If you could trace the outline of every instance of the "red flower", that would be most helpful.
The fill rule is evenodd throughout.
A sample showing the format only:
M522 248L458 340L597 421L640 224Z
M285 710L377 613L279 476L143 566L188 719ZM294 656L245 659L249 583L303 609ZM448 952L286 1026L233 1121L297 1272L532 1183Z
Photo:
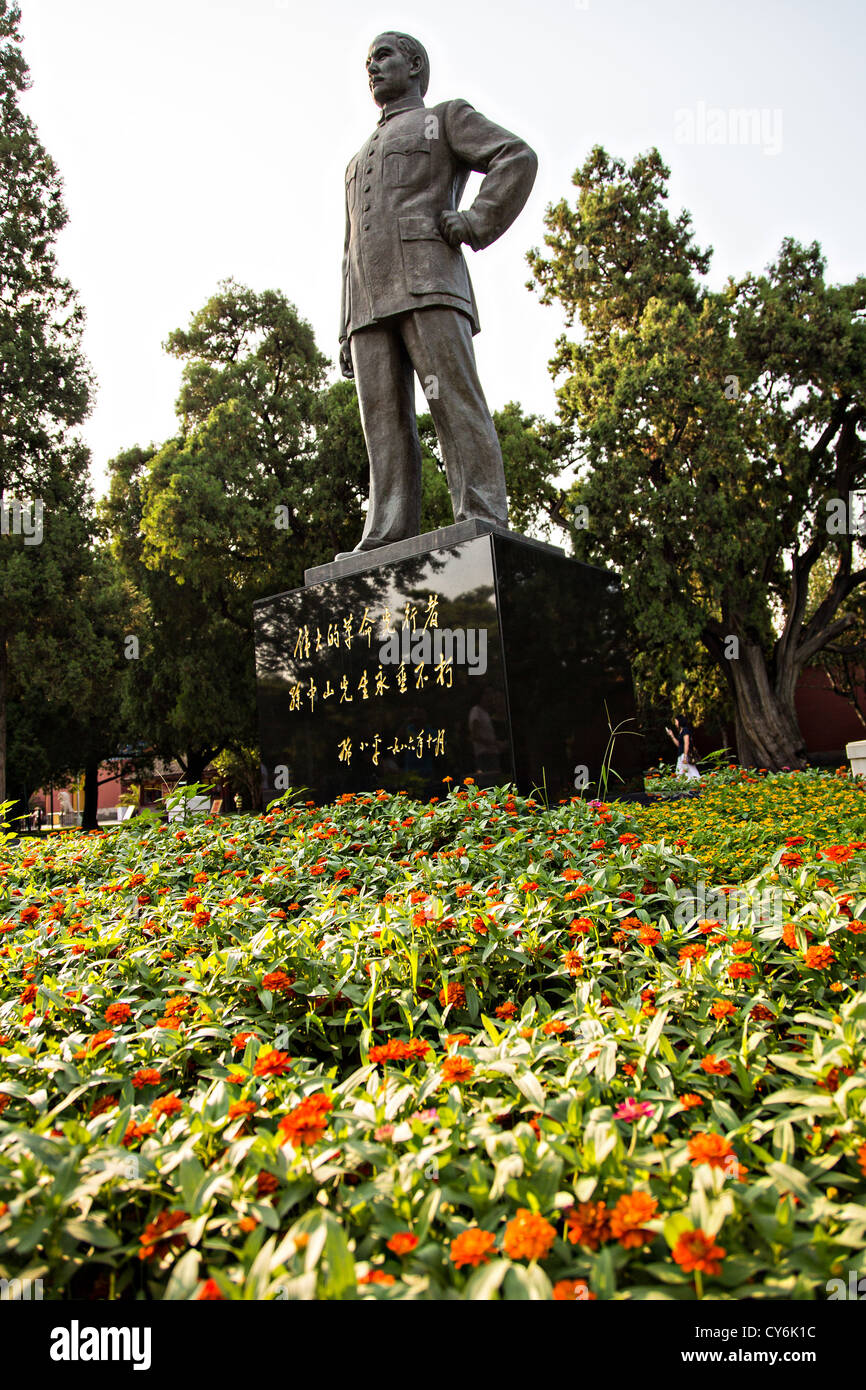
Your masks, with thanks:
M200 1291L196 1296L196 1301L209 1301L224 1300L224 1296L213 1278L208 1278L204 1283Z
M728 974L731 979L747 979L751 978L754 972L754 968L752 964L747 962L735 962L728 966Z
M701 1228L684 1233L672 1250L673 1259L687 1272L697 1271L711 1275L719 1275L721 1266L720 1262L726 1255L725 1249L714 1244L713 1238L705 1234Z
M128 1021L131 1015L131 1008L129 1004L121 1002L110 1004L105 1012L105 1018L108 1023L122 1023Z
M253 1075L261 1077L279 1077L283 1075L291 1068L291 1058L287 1053L271 1048L261 1050L256 1060L253 1067Z
M387 1247L391 1252L400 1257L412 1252L418 1246L418 1237L410 1232L398 1232L387 1241Z
M580 1203L566 1211L565 1216L567 1228L566 1237L570 1243L582 1245L593 1251L598 1249L600 1245L611 1238L610 1215L604 1201Z
M701 1061L700 1066L707 1074L720 1075L729 1075L732 1069L730 1063L724 1059L717 1059L715 1054L710 1053Z
M139 1238L141 1246L138 1257L142 1260L148 1260L155 1257L160 1258L173 1248L180 1249L186 1241L186 1235L172 1236L168 1234L188 1219L188 1214L184 1211L172 1212L164 1212L159 1214L155 1221L148 1224L143 1235Z
M374 1063L391 1061L414 1060L423 1058L430 1049L430 1044L418 1038L407 1041L396 1039L390 1039L387 1043L373 1046L369 1053L369 1060Z
M139 1069L132 1077L131 1080L134 1088L139 1089L149 1085L157 1085L161 1080L161 1075L159 1071L154 1068L147 1067Z
M294 983L294 977L287 975L284 971L278 970L263 975L262 982L263 989L273 992L291 994L293 993L292 986Z
M290 1142L295 1149L312 1145L320 1139L328 1124L328 1113L333 1107L333 1103L329 1097L323 1093L319 1092L305 1098L284 1117L279 1122L278 1128L283 1142Z

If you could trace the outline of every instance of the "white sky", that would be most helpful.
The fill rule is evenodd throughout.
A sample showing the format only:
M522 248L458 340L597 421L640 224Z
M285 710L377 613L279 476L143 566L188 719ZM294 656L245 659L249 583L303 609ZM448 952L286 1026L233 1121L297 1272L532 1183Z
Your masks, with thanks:
M378 114L366 85L364 63L370 39L385 28L414 33L432 58L428 104L459 96L530 142L541 161L534 192L519 219L500 242L477 255L465 249L480 309L482 332L475 340L482 380L492 409L514 398L531 411L554 414L553 386L546 367L562 317L526 289L525 250L542 242L544 208L563 196L574 202L571 176L595 142L627 160L656 144L672 170L671 209L690 208L700 245L713 245L712 283L766 266L786 234L823 243L830 281L846 281L865 271L862 180L866 129L863 64L866 7L858 0L653 0L483 0L363 4L341 0L22 0L25 53L34 83L25 103L64 178L70 220L59 247L61 268L77 288L88 315L85 346L100 386L87 430L98 491L103 489L105 461L121 449L171 436L181 367L160 346L230 276L257 289L280 288L312 324L321 350L336 359L345 165L371 132ZM686 144L676 139L677 111L688 108L700 119L699 102L708 107L763 109L768 137L759 144ZM781 119L781 151L767 154L762 145L774 143Z

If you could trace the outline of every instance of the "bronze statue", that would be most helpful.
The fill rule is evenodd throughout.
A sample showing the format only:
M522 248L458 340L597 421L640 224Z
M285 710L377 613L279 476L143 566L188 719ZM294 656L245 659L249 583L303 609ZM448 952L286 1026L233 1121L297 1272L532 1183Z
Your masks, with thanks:
M423 101L429 81L429 60L421 43L407 35L386 31L372 42L366 64L372 96L382 112L376 129L346 171L346 218L339 361L344 376L355 378L370 467L370 497L364 533L355 551L367 551L420 533L421 455L414 405L414 372L422 382L440 444L456 522L476 518L507 526L507 499L500 447L477 374L472 336L479 331L477 307L460 245L465 242L476 251L493 243L515 220L530 194L537 170L537 157L525 142L487 119L459 98L426 108ZM470 209L457 210L471 170L486 175Z

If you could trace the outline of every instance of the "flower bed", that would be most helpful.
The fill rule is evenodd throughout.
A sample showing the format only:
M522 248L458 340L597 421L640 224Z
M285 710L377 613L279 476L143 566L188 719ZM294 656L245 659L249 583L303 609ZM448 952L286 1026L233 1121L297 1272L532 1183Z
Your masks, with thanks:
M469 785L428 806L382 793L181 828L146 826L6 848L0 916L0 1277L42 1278L45 1297L658 1299L823 1298L830 1279L866 1269L866 1071L863 1067L866 805L859 783L817 773L730 780L696 800L633 810L578 801L554 807ZM687 908L700 883L721 888L705 918Z

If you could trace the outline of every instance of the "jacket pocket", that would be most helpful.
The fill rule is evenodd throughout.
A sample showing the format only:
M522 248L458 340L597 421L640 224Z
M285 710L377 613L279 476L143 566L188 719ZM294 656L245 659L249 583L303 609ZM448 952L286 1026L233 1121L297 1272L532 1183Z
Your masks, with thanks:
M441 292L470 300L468 275L462 255L448 244L439 232L431 218L421 215L408 215L398 219L407 289L413 294L422 294Z
M417 135L396 139L389 143L384 153L383 178L385 185L392 187L409 187L420 188L429 183L431 175L431 142Z

